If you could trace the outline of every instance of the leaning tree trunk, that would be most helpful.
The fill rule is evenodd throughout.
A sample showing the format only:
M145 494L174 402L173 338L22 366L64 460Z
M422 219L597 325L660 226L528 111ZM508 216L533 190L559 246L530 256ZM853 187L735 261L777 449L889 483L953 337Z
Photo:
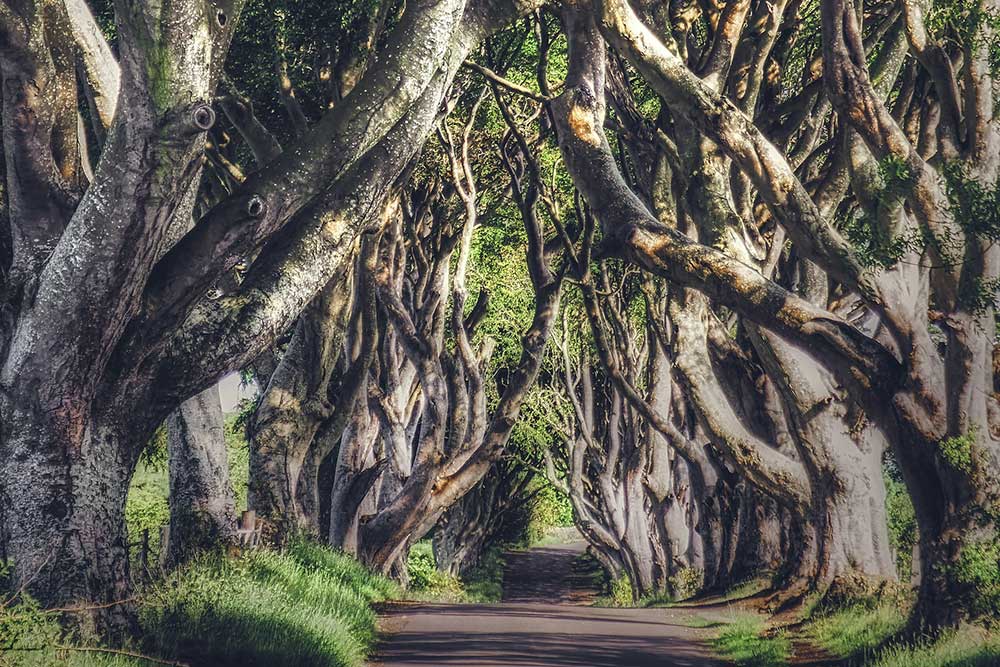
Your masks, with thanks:
M340 272L301 315L285 352L270 379L250 424L250 473L248 495L248 506L271 523L279 539L301 528L308 528L310 522L298 504L298 484L317 433L322 423L331 416L335 408L327 400L329 385L334 378L351 302L351 271Z
M235 500L229 473L228 456L218 387L214 386L183 403L167 420L167 433L170 491L169 495L170 517L168 537L161 556L165 567L176 567L201 552L226 547L235 543L236 533Z

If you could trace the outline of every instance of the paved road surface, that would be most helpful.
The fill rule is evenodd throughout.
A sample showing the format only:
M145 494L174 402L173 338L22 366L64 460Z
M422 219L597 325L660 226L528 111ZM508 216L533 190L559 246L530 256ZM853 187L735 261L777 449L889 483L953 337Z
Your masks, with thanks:
M689 628L685 622L697 613L687 610L647 609L608 609L589 606L594 594L583 575L573 571L572 562L584 545L572 544L511 554L506 571L504 603L495 605L417 605L397 607L383 618L383 641L371 665L385 667L720 667L723 663L715 659L700 639L706 631Z

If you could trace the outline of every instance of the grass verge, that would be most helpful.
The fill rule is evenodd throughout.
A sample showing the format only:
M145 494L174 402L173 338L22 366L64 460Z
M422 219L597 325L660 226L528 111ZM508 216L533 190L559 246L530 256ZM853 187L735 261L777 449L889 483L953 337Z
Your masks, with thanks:
M971 626L946 634L934 641L923 641L911 645L893 644L892 639L905 627L906 617L899 605L888 602L878 604L868 600L830 610L820 612L804 626L803 634L813 643L838 658L846 660L848 664L869 667L997 667L1000 663L1000 635L985 629Z
M766 620L757 616L748 614L735 616L732 621L725 625L713 641L713 645L721 656L732 662L739 667L782 667L788 663L792 650L790 640L784 632L766 635Z
M256 551L234 560L207 556L159 581L143 593L139 613L141 636L135 644L141 653L198 667L262 667L276 665L291 667L361 667L375 640L375 603L398 596L398 587L388 580L373 574L352 558L311 543L295 543L284 552ZM157 663L139 659L80 651L86 644L81 638L63 635L54 616L39 610L29 599L0 609L0 665L14 667L54 666L143 667Z

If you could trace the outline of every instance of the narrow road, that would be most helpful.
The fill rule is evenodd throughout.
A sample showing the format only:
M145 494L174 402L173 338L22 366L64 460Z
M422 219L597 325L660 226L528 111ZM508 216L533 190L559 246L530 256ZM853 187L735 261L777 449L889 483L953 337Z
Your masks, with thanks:
M504 603L492 605L453 605L421 604L393 609L383 620L383 640L371 665L385 667L603 667L720 667L725 663L714 658L702 641L706 633L687 626L698 613L688 610L660 609L608 609L589 606L595 593L587 576L573 570L574 559L584 549L581 543L534 549L510 554L504 579L505 588Z

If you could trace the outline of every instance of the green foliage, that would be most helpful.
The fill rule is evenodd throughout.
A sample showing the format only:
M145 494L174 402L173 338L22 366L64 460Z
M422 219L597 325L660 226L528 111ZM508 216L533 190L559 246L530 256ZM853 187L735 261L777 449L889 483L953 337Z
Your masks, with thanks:
M415 599L454 602L493 602L501 599L504 562L500 548L494 547L486 550L475 568L465 577L460 579L442 572L438 569L431 542L424 539L411 547L407 562L410 580L408 596Z
M684 567L677 571L670 579L670 584L676 598L680 600L687 599L694 596L701 590L704 573L701 569L690 567Z
M966 605L972 615L996 623L1000 614L1000 538L994 537L965 545L959 555L954 574L956 581L969 593Z
M991 70L996 73L1000 68L1000 13L984 4L967 0L940 0L934 3L927 16L926 27L937 40L957 42L971 52L984 48L988 53Z
M180 570L148 592L140 616L148 651L200 664L223 665L362 666L375 637L375 615L371 605L399 594L393 583L367 570L350 557L305 542L292 545L285 553L258 550L234 561L208 557Z
M25 596L20 598L17 603L10 602L0 606L0 665L7 667L150 667L158 663L137 657L104 653L86 649L90 647L98 648L91 642L84 642L66 632L58 623L57 616L40 609L35 601Z
M779 667L787 664L791 653L791 643L784 631L765 636L765 625L762 618L755 616L747 615L737 617L723 629L713 643L721 655L739 667Z
M956 222L966 234L991 243L1000 242L1000 185L984 183L968 174L964 165L958 162L950 162L945 165L943 170L951 211ZM986 279L977 277L962 285L959 296L960 304L972 313L981 313L995 305L1000 284L1000 278ZM956 251L955 257L950 258L954 264L963 260Z
M526 520L522 534L513 543L522 546L528 546L535 543L544 538L547 533L551 528L573 526L573 511L569 498L546 480L536 478L534 491L536 494L527 507Z
M867 213L854 213L841 222L841 226L847 239L854 247L859 260L867 267L888 269L894 266L908 253L921 250L926 244L923 234L919 231L901 234L887 230ZM873 204L877 207L892 207L911 189L913 174L908 164L897 158L891 157L879 162L878 169L878 193Z
M973 473L973 447L976 441L976 430L971 430L964 435L947 438L939 443L939 449L943 458L955 469L968 473Z
M140 455L140 463L153 470L160 470L166 468L168 459L167 440L167 434L165 426L161 425L156 431Z
M160 527L169 522L169 508L168 504L169 486L168 472L166 467L156 467L140 462L133 477L128 494L125 509L125 521L130 542L135 543L139 541L144 530L149 530L151 548L154 558L159 549Z
M630 607L634 605L635 601L630 580L628 576L623 574L610 582L610 587L609 594L604 601L607 606L620 607Z
M868 657L888 639L904 628L906 621L905 614L899 606L890 602L886 604L853 604L822 612L810 621L807 632L808 636L820 647L838 657Z
M246 509L249 477L249 445L245 430L245 420L241 419L242 413L237 413L226 416L224 430L227 446L230 481L233 489L236 509L239 513Z
M498 547L491 547L485 551L476 567L470 572L463 582L465 589L464 601L471 602L495 602L501 600L503 595L503 575L505 563L502 550Z
M904 607L891 601L875 600L825 611L807 622L804 635L818 646L836 657L849 659L850 663L874 667L984 667L996 665L1000 659L1000 638L981 628L966 627L957 632L947 633L935 640L924 640L911 644L892 641L906 626L906 616Z
M398 587L387 579L373 574L352 558L307 541L292 544L286 552L256 551L236 560L208 556L176 572L142 593L139 606L142 645L131 650L165 659L207 665L252 667L265 665L361 667L375 639L375 615L371 604L398 596ZM94 644L59 627L57 615L40 609L32 599L24 596L0 604L0 664L21 667L137 667L155 663L143 659L81 650Z
M896 556L897 571L902 580L908 580L912 572L913 548L917 539L917 529L914 508L910 497L903 483L896 479L886 478L887 494L886 499L887 517L890 541Z
M457 578L440 571L437 566L431 541L427 540L422 540L411 547L407 561L410 592L417 593L420 597L426 598L456 600L461 598L464 592L462 582Z
M144 455L137 467L130 486L125 509L126 524L130 542L136 545L145 529L150 533L151 558L155 561L159 549L160 527L169 522L169 479L167 467L166 432L162 427L146 451L160 449L162 439L162 457ZM226 416L224 432L227 444L231 483L233 487L237 512L246 508L249 470L249 450L244 431L244 427L237 414Z
M912 645L893 645L881 651L876 658L867 663L873 667L994 667L1000 663L1000 638L975 627L966 627L956 632L948 633L934 642L923 642Z
M948 162L943 169L951 211L957 223L968 233L993 242L1000 241L1000 186L987 184L968 174L964 165L959 162Z

